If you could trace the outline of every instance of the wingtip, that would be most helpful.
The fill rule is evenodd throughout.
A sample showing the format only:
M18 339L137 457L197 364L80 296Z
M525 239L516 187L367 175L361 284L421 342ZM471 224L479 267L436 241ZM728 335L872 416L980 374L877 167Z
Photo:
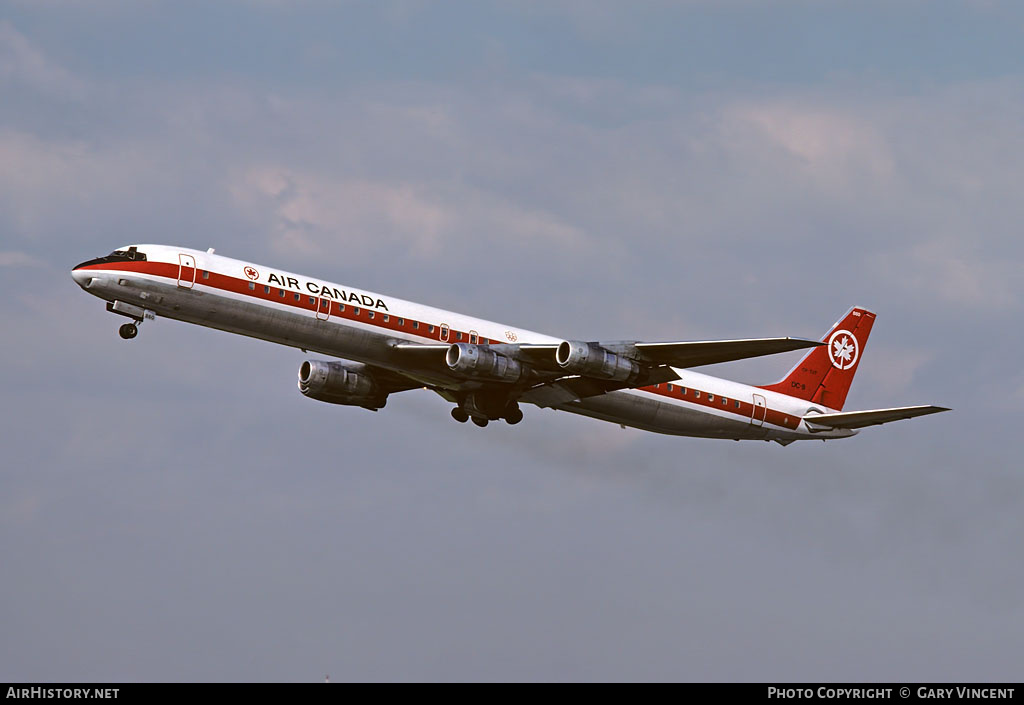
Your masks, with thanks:
M803 345L803 347L819 347L827 344L823 341L810 339L801 337L788 336L787 339L795 343L799 343Z

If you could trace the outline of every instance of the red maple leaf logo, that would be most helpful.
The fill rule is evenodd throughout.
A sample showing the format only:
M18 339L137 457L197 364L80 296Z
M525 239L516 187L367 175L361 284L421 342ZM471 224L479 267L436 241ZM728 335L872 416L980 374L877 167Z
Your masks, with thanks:
M244 267L244 272L247 277L252 280L258 279L259 275L258 271L254 268L250 266Z

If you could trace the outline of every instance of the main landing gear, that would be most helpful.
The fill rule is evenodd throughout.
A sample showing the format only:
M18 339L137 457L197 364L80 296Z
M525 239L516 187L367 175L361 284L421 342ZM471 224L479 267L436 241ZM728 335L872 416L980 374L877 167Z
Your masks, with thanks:
M509 425L517 425L524 417L523 413L519 407L514 401L506 411L505 420Z
M481 409L477 399L471 397L451 410L451 417L461 424L471 420L477 426L482 428L487 426L491 420L497 420L502 418L510 425L518 424L523 418L523 413L516 401L509 401L503 407L499 406L488 413Z
M118 331L121 338L127 340L134 339L138 334L138 326L134 323L125 323L119 327Z

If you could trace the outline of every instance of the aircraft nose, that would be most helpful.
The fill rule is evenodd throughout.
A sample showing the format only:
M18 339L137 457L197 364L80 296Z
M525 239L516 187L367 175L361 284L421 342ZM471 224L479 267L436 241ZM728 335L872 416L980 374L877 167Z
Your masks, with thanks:
M76 268L71 271L71 275L73 279L80 287L84 288L88 285L92 278L92 276L88 270Z

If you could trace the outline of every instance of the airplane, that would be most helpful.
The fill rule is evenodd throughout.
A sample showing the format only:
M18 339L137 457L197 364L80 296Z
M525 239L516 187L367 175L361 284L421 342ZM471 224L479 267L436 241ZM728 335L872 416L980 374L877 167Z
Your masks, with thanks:
M302 361L297 385L304 396L327 403L380 410L391 394L421 388L432 390L454 405L450 413L456 421L484 427L500 418L513 425L524 419L520 403L556 409L662 434L725 439L774 441L784 446L796 440L845 438L857 434L860 428L950 410L939 406L915 406L843 412L843 406L876 316L864 307L852 307L819 341L790 337L668 342L567 340L218 255L214 251L150 244L129 245L74 266L71 277L83 290L105 300L108 311L131 319L118 328L122 339L134 339L142 322L161 316L289 346L337 359ZM804 349L804 356L779 382L761 386L751 386L699 373L693 367Z

